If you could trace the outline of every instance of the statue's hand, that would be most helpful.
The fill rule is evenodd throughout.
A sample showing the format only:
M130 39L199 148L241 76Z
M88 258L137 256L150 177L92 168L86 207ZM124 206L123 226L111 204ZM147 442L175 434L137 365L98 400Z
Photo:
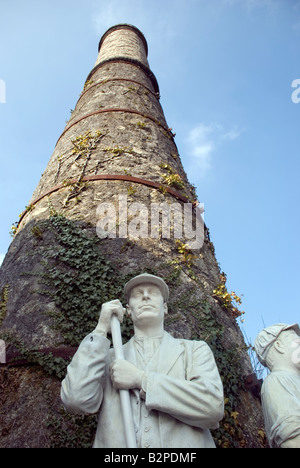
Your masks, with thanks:
M119 389L126 389L126 390L134 388L141 389L142 384L142 380L144 372L128 361L121 359L117 359L112 362L110 369L110 374L113 385L114 388Z
M120 322L123 322L123 317L125 310L122 305L120 301L118 300L113 300L103 304L101 310L99 320L95 331L102 334L106 336L110 329L110 324L112 315L115 314Z

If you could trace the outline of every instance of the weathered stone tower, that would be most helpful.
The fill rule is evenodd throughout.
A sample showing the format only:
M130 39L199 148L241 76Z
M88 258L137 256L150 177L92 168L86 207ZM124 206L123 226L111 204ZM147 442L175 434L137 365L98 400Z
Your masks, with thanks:
M147 43L142 33L131 25L117 25L106 32L100 41L97 61L89 75L70 119L58 140L54 152L32 198L14 229L14 239L1 268L0 285L0 315L1 337L7 345L7 363L0 366L0 447L89 447L92 441L95 417L72 417L64 413L59 399L60 381L65 374L66 365L82 338L95 327L102 302L122 296L123 283L131 276L145 271L163 276L172 291L166 328L174 335L190 339L205 339L212 347L224 383L226 410L220 429L213 433L218 447L264 447L259 397L255 394L251 367L241 332L236 322L239 312L232 296L226 290L225 275L220 272L206 227L200 247L192 249L185 236L177 233L174 221L186 219L185 207L190 206L194 225L197 226L195 191L188 181L180 160L172 131L167 125L159 99L159 86L147 60ZM164 235L162 224L163 214L154 221L152 207L176 207L168 236ZM124 339L131 334L131 324L127 320L123 327Z

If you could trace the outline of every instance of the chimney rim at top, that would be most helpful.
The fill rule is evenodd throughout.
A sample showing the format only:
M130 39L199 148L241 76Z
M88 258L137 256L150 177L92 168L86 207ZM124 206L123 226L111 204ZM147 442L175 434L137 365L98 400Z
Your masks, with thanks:
M130 29L134 31L138 34L142 41L145 49L146 57L148 56L148 45L145 37L143 33L136 27L130 24L124 23L120 23L109 28L102 36L99 42L98 48L98 52L99 52L101 47L104 40L110 33L119 29Z

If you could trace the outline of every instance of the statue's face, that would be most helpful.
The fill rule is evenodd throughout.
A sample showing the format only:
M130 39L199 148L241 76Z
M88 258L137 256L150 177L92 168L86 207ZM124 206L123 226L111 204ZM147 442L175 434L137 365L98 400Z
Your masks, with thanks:
M293 330L288 330L281 333L279 338L283 346L285 356L287 360L291 365L293 367L300 373L300 336Z
M290 338L290 346L289 344L291 355L291 360L297 370L300 372L300 338L294 330L293 333Z
M143 283L136 286L131 290L129 299L128 308L128 313L132 316L133 323L140 322L159 323L163 322L164 317L167 313L167 306L164 302L163 296L160 290L156 285L149 283Z

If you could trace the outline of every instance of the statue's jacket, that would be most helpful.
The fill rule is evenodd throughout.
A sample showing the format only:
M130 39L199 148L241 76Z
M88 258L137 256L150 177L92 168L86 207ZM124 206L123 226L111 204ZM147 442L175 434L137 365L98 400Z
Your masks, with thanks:
M204 341L193 341L174 338L165 331L159 348L148 366L145 393L142 398L140 390L131 390L130 393L134 422L137 435L138 447L159 448L211 448L215 446L210 430L218 427L224 413L223 387L212 351ZM62 383L61 392L62 401L67 411L77 414L91 414L99 412L98 426L94 442L94 448L126 448L119 394L113 387L109 375L109 366L114 357L114 351L108 339L94 332L83 340L68 367L67 375ZM124 358L137 366L137 360L133 337L124 347Z
M262 386L261 396L266 432L270 447L274 448L278 448L285 442L300 436L300 376L285 370L279 370L277 371L272 371L265 379Z

